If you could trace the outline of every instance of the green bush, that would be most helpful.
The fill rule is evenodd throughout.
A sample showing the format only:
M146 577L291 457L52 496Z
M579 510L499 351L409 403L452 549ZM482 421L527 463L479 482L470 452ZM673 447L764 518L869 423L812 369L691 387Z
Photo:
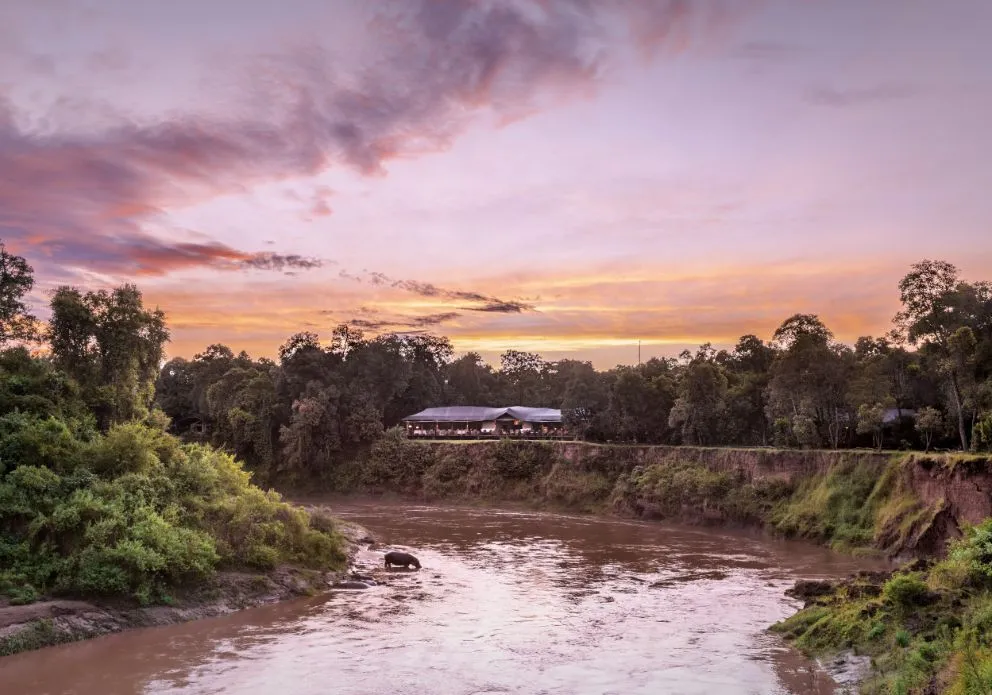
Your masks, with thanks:
M977 582L988 583L992 582L992 518L986 520L977 526L967 529L964 537L956 542L949 551L949 558L964 564L970 572L973 580Z
M40 466L59 471L70 469L77 462L82 443L78 440L68 425L55 417L40 417L15 411L0 418L0 472L12 470L22 465Z
M394 485L398 487L413 486L430 466L434 463L431 448L409 440L402 428L396 427L388 431L371 446L367 463L362 477L365 484L372 486Z
M339 568L345 560L342 541L327 518L314 520L304 511L287 504L274 492L265 492L250 483L250 476L232 456L202 445L184 445L160 429L136 422L114 427L105 435L82 440L60 421L13 414L0 419L2 444L14 465L0 478L0 592L14 601L27 602L49 593L86 596L131 596L142 602L162 601L175 586L208 578L218 569L229 567L271 568L285 563L318 569ZM32 459L46 465L29 464Z
M884 599L899 609L908 609L925 603L930 592L926 584L918 574L897 574L884 584L882 594Z

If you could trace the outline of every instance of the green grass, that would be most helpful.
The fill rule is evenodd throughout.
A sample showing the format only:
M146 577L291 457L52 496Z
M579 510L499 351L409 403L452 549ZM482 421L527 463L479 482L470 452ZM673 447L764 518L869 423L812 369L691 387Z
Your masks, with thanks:
M848 650L871 656L875 675L861 687L863 693L884 695L936 692L956 693L960 695L989 695L992 690L992 565L983 547L992 530L992 518L970 532L952 547L949 558L921 571L898 571L881 585L865 577L842 582L831 594L818 598L806 608L771 628L808 654L825 656Z
M69 633L57 630L50 619L43 619L34 622L27 627L13 634L0 639L0 657L13 655L21 652L73 641L78 639Z

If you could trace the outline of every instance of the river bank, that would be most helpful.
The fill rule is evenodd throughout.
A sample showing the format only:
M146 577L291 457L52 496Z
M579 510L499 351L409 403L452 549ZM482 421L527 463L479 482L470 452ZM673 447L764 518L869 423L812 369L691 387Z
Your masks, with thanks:
M962 529L992 516L992 460L987 456L902 452L795 450L603 445L577 442L506 441L470 442L411 441L392 431L362 456L339 466L310 488L322 492L388 496L429 501L511 503L542 508L652 519L668 519L697 524L755 526L784 537L806 539L846 552L878 554L901 560L942 556L948 542L961 536Z
M169 625L223 615L248 608L274 603L326 591L347 580L357 553L375 540L374 536L364 527L355 523L336 520L334 529L345 539L348 569L327 572L286 565L267 571L219 571L207 581L178 589L169 604L142 606L126 599L85 601L54 598L21 605L0 602L0 657L53 645L66 643L137 628Z

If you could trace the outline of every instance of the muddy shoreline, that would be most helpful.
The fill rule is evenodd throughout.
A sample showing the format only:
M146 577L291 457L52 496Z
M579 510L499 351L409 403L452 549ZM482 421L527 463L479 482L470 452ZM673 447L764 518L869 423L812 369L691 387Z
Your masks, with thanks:
M53 645L77 641L138 628L161 626L219 616L245 609L316 594L337 588L349 588L357 553L375 542L375 537L369 530L353 522L337 520L336 528L346 540L348 561L344 571L324 572L285 566L266 572L221 571L207 583L178 592L173 605L137 606L132 601L53 599L22 605L0 604L0 657Z

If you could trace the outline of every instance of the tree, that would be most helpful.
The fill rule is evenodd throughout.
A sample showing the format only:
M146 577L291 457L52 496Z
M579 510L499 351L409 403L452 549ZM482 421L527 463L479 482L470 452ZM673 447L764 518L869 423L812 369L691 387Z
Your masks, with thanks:
M674 401L674 384L667 374L649 377L643 368L623 367L615 369L615 380L611 390L608 408L603 418L605 430L609 437L637 443L659 443L668 439L668 416Z
M193 392L194 378L193 363L179 356L167 362L160 371L155 387L155 401L159 408L169 417L175 432L184 432L201 419L191 397Z
M681 430L683 442L702 445L716 440L720 437L721 419L726 407L727 379L716 364L710 361L696 360L689 366L679 382L677 389L678 396L670 413L668 422L669 426Z
M539 405L542 375L546 364L539 354L514 350L508 350L500 356L500 376L506 380L516 405Z
M809 345L818 345L825 346L831 343L834 337L832 333L815 314L795 314L782 323L773 336L773 341L780 350L788 350L796 346Z
M51 301L52 317L49 324L48 334L53 360L82 386L85 398L93 410L102 429L107 429L113 424L145 416L154 397L154 386L169 335L162 310L145 310L141 293L135 285L126 284L109 292L104 290L84 293L73 287L58 287Z
M4 243L0 239L0 347L12 341L25 341L37 338L36 319L29 311L24 299L34 286L34 271L24 258L8 252Z
M726 442L748 445L766 444L769 438L769 427L765 412L767 406L766 393L769 380L769 370L776 354L774 349L753 335L746 335L740 338L733 351L725 356L718 355L717 360L723 368L728 380L726 418L723 429Z
M475 352L469 352L448 364L446 372L446 402L453 405L497 406L496 397L496 377L491 368L484 363L480 355Z
M918 410L915 427L918 432L923 436L925 445L925 451L929 452L932 442L934 436L942 432L945 426L944 420L940 411L932 407L928 406Z
M857 433L862 434L872 433L873 441L876 449L881 450L883 437L883 430L885 422L885 406L880 403L872 404L861 404L858 409L857 416Z
M279 349L279 353L280 361L284 363L291 359L299 353L310 351L311 352L319 352L323 349L320 343L319 337L316 333L305 331L292 335Z
M953 310L954 296L958 283L958 269L951 263L926 259L912 265L910 272L899 281L900 300L904 308L895 315L894 322L903 336L914 345L921 341L945 344L954 328L959 324Z
M974 349L974 334L969 338L960 332L962 328L987 327L988 321L987 313L991 304L985 285L972 286L959 282L958 268L947 262L926 259L913 265L910 271L899 283L900 297L903 307L893 319L900 337L914 345L921 344L935 354L942 375L946 383L951 407L956 417L958 434L963 451L969 448L966 419L964 385L969 379L969 365L965 353Z
M794 433L804 446L816 446L825 438L833 448L838 448L847 423L852 419L847 395L849 379L855 356L849 348L833 343L831 331L815 316L797 314L786 321L774 334L774 341L780 348L771 367L766 411L772 422L782 417L788 418L793 424Z
M282 453L279 469L294 476L314 471L327 466L341 447L339 407L340 391L334 386L321 388L315 383L309 386L306 393L292 403L292 415L288 425L282 426L279 437Z
M564 425L583 436L587 434L595 418L605 411L609 404L609 387L602 375L596 372L590 363L576 363L570 370L570 375L560 403Z
M217 425L211 437L216 444L229 447L235 455L256 470L267 470L274 457L279 428L276 418L276 393L270 370L261 365L238 366L232 368L206 390L212 420Z
M365 343L364 335L362 331L345 324L340 324L332 330L332 339L330 352L341 357L341 359L346 359L352 350L360 346Z

